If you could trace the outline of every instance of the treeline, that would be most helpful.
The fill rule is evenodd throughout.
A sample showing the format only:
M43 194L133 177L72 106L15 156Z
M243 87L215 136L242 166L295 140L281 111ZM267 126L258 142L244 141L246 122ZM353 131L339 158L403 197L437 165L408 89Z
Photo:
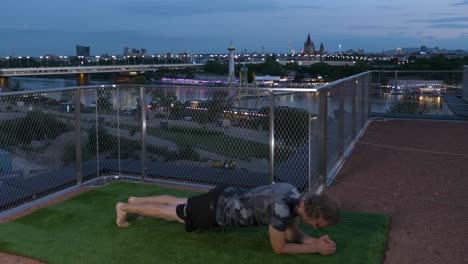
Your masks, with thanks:
M255 64L244 64L248 69L249 81L253 80L253 72L257 76L265 75L289 77L293 76L295 81L300 81L306 78L314 78L321 76L326 81L332 81L350 76L370 70L427 70L431 71L448 70L462 70L464 65L468 65L468 56L463 58L449 58L444 56L425 58L418 58L414 56L408 57L408 63L402 63L397 58L387 61L380 61L376 60L372 61L357 60L352 64L341 66L330 65L322 62L316 63L309 66L301 66L296 62L294 62L283 65L276 61L276 56L271 56L266 58L263 63ZM203 69L205 73L220 75L227 75L228 69L228 64L226 61L214 60L206 63ZM237 78L243 65L236 64L235 71Z

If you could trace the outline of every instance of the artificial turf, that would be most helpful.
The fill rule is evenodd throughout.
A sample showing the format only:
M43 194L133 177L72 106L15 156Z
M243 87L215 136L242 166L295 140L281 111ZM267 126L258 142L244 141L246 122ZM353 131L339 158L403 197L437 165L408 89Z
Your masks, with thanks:
M275 255L270 246L266 227L231 229L216 229L186 233L182 224L149 218L132 220L128 228L117 228L115 224L115 202L124 201L130 196L145 196L163 194L172 194L178 196L188 196L194 192L162 188L152 185L117 182L101 188L92 190L60 203L40 210L12 222L0 225L0 251L31 257L47 263L71 264L76 263L198 263L202 264L237 263L318 263L322 264L333 263L381 263L386 243L389 218L384 215L350 212L343 212L341 224L322 230L305 229L307 233L318 236L327 232L337 244L337 251L334 255L326 256L315 254L291 255Z

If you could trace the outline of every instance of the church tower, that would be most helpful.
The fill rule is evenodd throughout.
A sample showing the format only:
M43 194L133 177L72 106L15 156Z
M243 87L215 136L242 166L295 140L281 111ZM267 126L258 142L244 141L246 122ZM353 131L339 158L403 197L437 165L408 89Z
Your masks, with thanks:
M306 42L304 44L303 54L311 55L315 54L315 46L311 39L310 35L309 33Z

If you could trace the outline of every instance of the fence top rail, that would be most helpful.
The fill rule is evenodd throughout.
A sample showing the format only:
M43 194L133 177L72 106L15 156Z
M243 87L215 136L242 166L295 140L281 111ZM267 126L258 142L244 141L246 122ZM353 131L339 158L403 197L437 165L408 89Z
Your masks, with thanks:
M401 73L461 73L464 71L462 70L375 70L372 72L381 73L396 73L394 72ZM467 67L466 65L465 67Z

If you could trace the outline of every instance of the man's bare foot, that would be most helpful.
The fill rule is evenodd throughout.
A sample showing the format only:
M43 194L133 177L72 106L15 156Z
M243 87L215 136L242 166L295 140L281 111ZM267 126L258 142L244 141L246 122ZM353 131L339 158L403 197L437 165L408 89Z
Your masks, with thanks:
M122 206L125 204L120 202L116 204L116 225L119 227L126 227L130 224L127 221L127 214L122 208Z

